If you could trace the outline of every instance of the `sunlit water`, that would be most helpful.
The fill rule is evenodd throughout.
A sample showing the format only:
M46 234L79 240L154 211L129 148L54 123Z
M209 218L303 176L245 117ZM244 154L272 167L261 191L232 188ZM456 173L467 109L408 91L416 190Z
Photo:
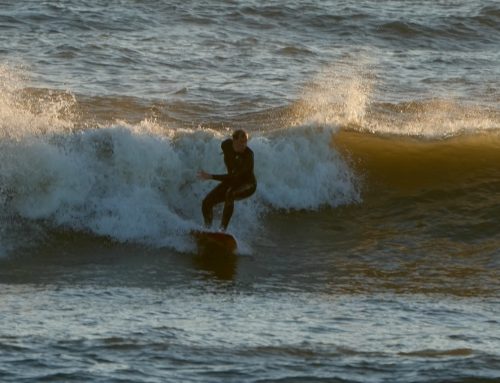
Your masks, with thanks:
M3 2L0 6L0 304L0 382L313 382L497 382L500 378L500 204L500 139L500 9L497 1L366 1L356 2L334 1L219 1L175 3L154 1L88 1ZM199 254L189 233L201 224L200 200L215 185L195 179L200 167L213 172L223 172L220 144L237 126L249 130L259 186L253 198L237 203L230 229L239 241L238 255Z
M3 286L2 311L9 311L9 322L2 321L2 347L5 355L1 363L3 381L43 380L48 381L146 381L150 382L177 381L360 381L379 382L396 380L425 382L442 381L455 381L472 376L493 382L498 375L496 354L498 343L498 309L491 300L449 298L412 295L335 296L302 292L271 293L265 289L193 284L189 289L161 289L110 287Z

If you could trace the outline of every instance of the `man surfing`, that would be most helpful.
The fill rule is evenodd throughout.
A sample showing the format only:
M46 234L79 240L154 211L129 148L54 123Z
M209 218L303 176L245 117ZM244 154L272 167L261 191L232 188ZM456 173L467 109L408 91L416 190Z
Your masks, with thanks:
M232 137L222 142L221 147L223 151L224 160L227 170L227 174L209 174L202 170L198 174L199 178L205 180L216 180L221 182L204 198L202 205L202 210L205 226L211 227L213 219L213 207L217 204L224 202L223 212L221 222L221 229L225 231L229 224L234 208L234 201L250 197L256 190L257 185L255 176L253 172L254 164L254 158L253 151L247 146L248 136L244 130L239 129L233 132Z

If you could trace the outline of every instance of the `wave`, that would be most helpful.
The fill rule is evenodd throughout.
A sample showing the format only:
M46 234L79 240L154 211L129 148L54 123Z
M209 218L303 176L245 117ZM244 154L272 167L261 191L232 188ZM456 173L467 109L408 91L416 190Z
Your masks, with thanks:
M4 140L0 143L2 164L0 172L4 210L15 216L30 220L42 220L54 226L89 232L121 241L129 241L181 249L186 245L184 236L201 222L200 202L213 184L199 182L194 176L201 166L210 171L223 173L220 146L224 133L208 129L163 129L145 122L140 126L119 125L67 134L25 138L18 141ZM251 142L256 158L256 170L259 186L256 197L239 204L231 229L237 232L255 229L259 226L259 215L267 209L316 209L322 206L333 206L354 202L359 199L354 177L340 155L329 144L332 130L313 126L279 133L274 139L264 136L254 136ZM161 136L147 131L152 129L164 130Z
M17 98L18 92L5 92L0 107L0 201L3 206L0 236L5 249L13 245L4 241L21 241L26 232L17 236L12 232L36 222L53 229L68 229L108 237L117 241L188 250L192 245L187 233L202 222L200 201L215 184L198 180L195 175L201 167L210 172L219 173L224 171L219 143L231 132L201 127L189 128L170 127L152 120L144 120L136 124L120 122L98 126L76 125L70 113L62 113L72 108L73 98L58 101L39 99L40 105L26 107ZM355 176L346 161L331 144L331 137L338 131L335 126L309 124L266 132L254 132L249 146L255 151L256 171L259 186L255 197L238 204L231 226L233 232L238 233L259 230L262 214L271 209L318 209L324 206L335 206L357 202L360 198ZM21 221L15 228L11 221Z
M428 349L409 352L401 352L400 355L408 356L412 356L425 358L434 357L438 358L441 357L464 357L470 356L474 354L474 350L467 348L458 348L456 349L442 350Z
M385 23L378 27L378 31L381 33L385 33L389 35L397 34L395 36L415 36L419 35L422 31L422 26L414 23L409 23L398 21L392 21L394 22Z
M472 40L481 36L486 37L486 32L472 24L468 18L452 17L442 20L438 25L428 25L410 22L398 21L394 21L382 24L377 29L378 33L386 34L398 40L402 37L407 38L414 38L418 40L422 39L422 37L434 39L436 37L468 39ZM427 40L422 40L421 43L427 42Z
M415 15L411 18L405 18L395 14L389 14L380 21L371 20L373 31L382 37L404 46L414 45L425 48L434 47L444 47L448 49L456 45L475 47L479 44L490 44L495 42L492 37L498 30L498 7L491 5L481 6L465 4L451 11L445 4L436 7L434 16L430 17L421 13L422 9L415 7Z
M481 8L477 15L473 16L471 19L476 22L481 26L493 29L493 32L500 30L500 7L493 5L486 5Z

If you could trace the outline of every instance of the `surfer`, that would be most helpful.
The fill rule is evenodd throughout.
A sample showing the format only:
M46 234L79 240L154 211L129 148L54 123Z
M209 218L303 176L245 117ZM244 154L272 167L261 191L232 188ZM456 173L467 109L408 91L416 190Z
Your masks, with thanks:
M199 178L205 180L216 180L221 182L204 198L202 205L202 210L205 226L210 227L213 220L213 208L216 204L224 202L223 212L221 222L221 229L226 230L234 210L234 201L250 197L256 190L257 185L255 176L253 171L254 165L254 158L253 151L247 146L248 136L244 130L240 129L233 132L232 137L222 142L221 146L224 156L224 160L227 170L227 174L209 174L202 170L198 174Z

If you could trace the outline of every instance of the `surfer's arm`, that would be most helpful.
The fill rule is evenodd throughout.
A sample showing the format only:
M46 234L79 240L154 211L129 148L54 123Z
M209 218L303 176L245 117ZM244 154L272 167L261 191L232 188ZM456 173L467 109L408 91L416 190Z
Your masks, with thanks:
M224 181L232 178L230 175L226 174L211 174L202 170L198 172L198 178L202 179L203 180L211 180Z

